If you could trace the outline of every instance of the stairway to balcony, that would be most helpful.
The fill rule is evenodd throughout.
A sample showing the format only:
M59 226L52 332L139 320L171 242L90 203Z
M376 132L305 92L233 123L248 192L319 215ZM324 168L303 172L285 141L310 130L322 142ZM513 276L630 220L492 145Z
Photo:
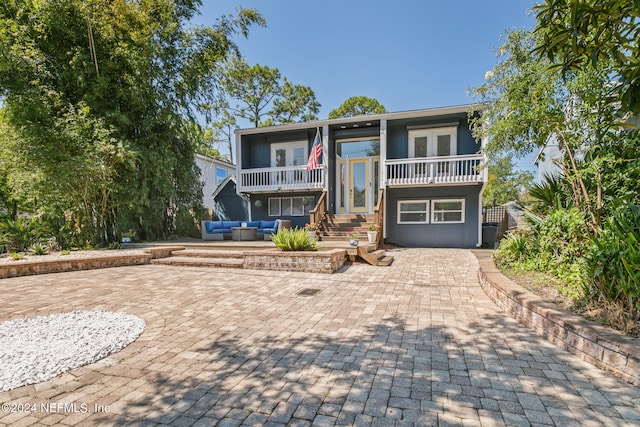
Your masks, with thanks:
M357 231L360 235L359 239L367 240L366 232L374 220L374 214L327 214L324 221L321 226L319 232L322 240L329 241L344 240L347 238L347 234Z
M370 225L374 223L374 214L327 214L324 221L319 228L319 233L322 241L328 242L335 241L347 241L347 234L357 231L359 234L360 245L352 250L349 250L349 258L353 261L356 255L371 265L382 266L389 266L393 261L393 256L388 255L385 251L377 248L377 244L367 242L367 232Z

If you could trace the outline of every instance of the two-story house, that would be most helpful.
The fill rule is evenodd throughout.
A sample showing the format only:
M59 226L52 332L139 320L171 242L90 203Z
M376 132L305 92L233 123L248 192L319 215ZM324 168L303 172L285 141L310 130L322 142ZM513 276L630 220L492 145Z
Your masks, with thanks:
M332 224L345 221L349 218L364 218L366 223L378 223L385 240L399 245L421 247L473 247L481 245L482 192L486 183L486 170L481 152L482 142L474 139L468 125L468 113L480 106L459 106L343 118L260 128L236 130L238 193L249 198L251 219L289 219L294 227L318 221L329 232ZM316 134L320 136L322 150L318 168L309 170L307 164Z

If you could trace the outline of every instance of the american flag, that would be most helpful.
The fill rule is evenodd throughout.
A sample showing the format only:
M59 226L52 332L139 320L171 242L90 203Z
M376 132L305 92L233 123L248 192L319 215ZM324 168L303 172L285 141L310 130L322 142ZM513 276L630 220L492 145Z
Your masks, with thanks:
M319 163L320 156L322 152L322 145L321 145L319 129L318 129L312 146L308 161L306 170L308 171L322 167Z

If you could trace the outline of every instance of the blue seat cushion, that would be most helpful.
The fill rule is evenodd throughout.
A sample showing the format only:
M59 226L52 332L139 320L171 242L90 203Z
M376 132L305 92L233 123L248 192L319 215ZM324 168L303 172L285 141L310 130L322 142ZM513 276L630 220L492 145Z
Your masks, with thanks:
M251 222L247 222L247 227L255 227L260 228L261 222L262 221L249 221Z
M240 227L241 225L240 221L222 221L222 228L229 229L230 229L233 227Z
M261 222L260 220L260 224L259 228L264 229L273 229L275 226L275 220L273 221L266 221L262 220Z
M221 229L222 225L221 221L205 221L205 228L208 233L212 233L217 229Z
M231 229L225 229L222 228L218 229L214 229L213 231L207 232L211 234L216 234L231 233Z

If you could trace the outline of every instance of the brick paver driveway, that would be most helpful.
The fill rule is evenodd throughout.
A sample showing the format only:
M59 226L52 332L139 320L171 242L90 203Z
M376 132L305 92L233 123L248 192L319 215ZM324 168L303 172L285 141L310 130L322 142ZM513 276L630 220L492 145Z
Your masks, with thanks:
M640 425L640 390L551 345L498 310L478 285L476 258L467 250L410 250L395 251L396 262L389 268L355 264L334 275L154 266L128 267L1 280L2 300L0 320L83 309L125 311L143 317L148 324L145 333L126 349L95 364L68 372L50 381L0 394L0 403L50 403L29 412L0 412L0 424L125 425L256 425L462 425L466 426L517 425L597 426Z

